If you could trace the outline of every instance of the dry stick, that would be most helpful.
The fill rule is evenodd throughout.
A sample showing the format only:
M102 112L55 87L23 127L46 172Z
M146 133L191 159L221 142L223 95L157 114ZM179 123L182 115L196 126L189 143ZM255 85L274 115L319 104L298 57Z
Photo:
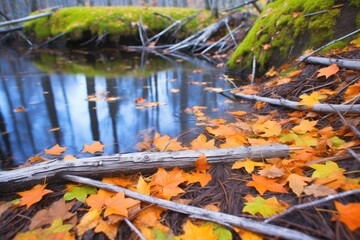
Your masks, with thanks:
M136 25L138 25L139 36L142 43L142 46L145 47L145 36L142 34L145 34L142 22L142 17L140 17L140 22Z
M301 62L306 60L309 57L315 53L337 42L342 40L359 32L360 32L360 28L344 36L334 40L324 45L313 51L307 55L300 58L299 63L301 63Z
M7 30L8 32L17 31L17 34L26 41L26 42L31 48L33 45L33 44L26 36L23 32L17 30L22 30L23 27L21 26L18 26L14 27L9 29L9 27ZM9 21L10 20L11 20L6 14L0 11L0 15L2 15L5 19ZM3 32L1 31L0 31L1 34ZM3 31L6 30L5 28Z
M202 216L210 219L214 222L224 223L245 229L265 235L294 240L314 240L315 238L300 232L275 225L267 224L244 218L235 216L228 214L216 212L192 206L177 203L141 194L118 186L87 178L70 175L63 175L62 178L75 182L97 187L108 191L117 192L123 191L126 196L145 202L158 205L160 207L194 216Z
M254 84L255 79L256 67L256 56L254 53L253 57L252 66L252 71L251 86L255 85Z
M62 37L68 33L66 32L62 32L64 33L59 34L56 36L46 41L37 47L37 48L41 48L58 39Z
M228 11L235 10L235 9L245 6L249 4L252 4L257 2L257 0L250 0L252 1L248 1L239 5L229 8L221 10L221 11L225 11L223 12Z
M347 149L347 152L351 154L353 157L359 161L360 161L360 155L356 153L351 149Z
M227 29L230 35L230 36L233 41L235 46L237 46L236 40L235 39L233 35L229 25L228 24L228 20L226 17L225 24Z
M326 197L310 202L293 206L289 208L285 211L276 215L273 216L265 220L264 219L264 223L267 223L274 220L279 218L292 212L296 210L306 208L320 204L337 198L344 197L349 195L358 194L360 193L360 189L355 189L357 190L352 190L336 194L330 195Z
M349 105L333 104L315 104L310 108L304 105L297 105L300 103L298 102L282 99L275 99L253 95L238 93L231 93L236 96L244 99L260 101L265 102L276 105L298 110L305 110L319 112L330 113L334 113L337 111L341 113L353 113L357 114L360 113L360 104Z
M48 13L43 13L30 16L18 19L2 22L0 22L0 27L7 26L7 25L11 25L20 23L32 20L39 18L50 16L52 15L52 12L46 12Z
M167 19L174 22L177 20L168 15L164 14L154 11L153 14L158 15Z
M141 240L146 240L146 239L142 233L134 226L128 218L124 218L124 220L129 227L136 233Z
M335 64L341 67L348 68L346 69L360 70L360 62L357 60L347 60L331 58L319 57L310 57L304 58L306 57L301 57L299 58L300 62L303 61L307 63L312 63L317 64L328 65Z
M345 154L343 155L335 156L324 158L318 160L314 160L309 162L306 162L305 166L309 166L313 164L324 163L328 161L338 161L350 159L353 157L349 154Z

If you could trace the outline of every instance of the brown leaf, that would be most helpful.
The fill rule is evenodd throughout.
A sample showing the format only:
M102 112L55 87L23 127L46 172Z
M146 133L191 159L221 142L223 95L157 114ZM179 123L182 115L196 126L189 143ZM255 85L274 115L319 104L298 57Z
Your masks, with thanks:
M284 176L284 170L280 169L273 165L269 168L267 168L263 169L258 172L259 174L259 175L269 178L278 178Z
M304 188L304 193L307 195L313 195L316 197L320 197L327 196L332 194L336 194L337 192L331 188L325 186L323 185L313 184Z

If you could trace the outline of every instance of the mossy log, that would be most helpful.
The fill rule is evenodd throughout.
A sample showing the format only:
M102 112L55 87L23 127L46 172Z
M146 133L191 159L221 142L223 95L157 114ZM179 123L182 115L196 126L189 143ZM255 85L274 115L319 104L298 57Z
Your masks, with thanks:
M4 171L0 172L0 183L1 187L0 192L13 191L22 188L32 186L39 183L43 183L45 180L52 183L61 182L61 178L57 175L66 174L72 174L80 176L90 176L96 178L107 176L118 173L150 172L155 170L160 167L167 168L172 168L176 167L183 168L189 168L193 167L200 154L205 153L208 163L213 164L219 163L224 164L247 158L258 160L274 157L288 157L290 149L287 145L275 144L273 145L245 147L222 149L198 150L191 150L172 152L143 152L86 158L69 161L60 160L56 160L44 162L31 166L8 171Z
M252 68L252 59L256 54L258 74L262 74L269 68L273 66L277 67L298 57L307 49L316 48L334 39L349 33L360 27L360 0L341 1L329 0L320 0L315 2L306 0L277 0L267 5L251 29L246 37L232 55L228 62L228 69L239 72L244 69L246 73L250 73ZM335 47L344 46L347 42L338 42ZM353 39L349 38L344 41L350 41ZM318 14L310 14L315 12Z

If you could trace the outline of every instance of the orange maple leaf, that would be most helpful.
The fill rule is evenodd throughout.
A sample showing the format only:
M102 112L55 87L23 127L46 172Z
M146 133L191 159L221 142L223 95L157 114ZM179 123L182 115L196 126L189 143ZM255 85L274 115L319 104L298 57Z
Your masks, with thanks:
M119 191L116 195L109 199L105 199L105 204L107 207L104 213L105 217L110 215L113 214L120 215L126 217L128 217L128 208L135 206L135 205L140 203L140 201L130 198L125 198L125 196L124 191Z
M182 145L182 143L177 141L177 138L171 139L170 140L170 136L166 135L163 135L161 138L160 135L157 131L155 134L154 140L154 144L157 150L162 151L176 151L185 149Z
M183 228L184 232L184 234L180 236L179 235L180 239L202 240L204 239L211 240L217 240L218 238L218 236L217 235L213 233L213 229L214 225L212 224L203 224L199 226L193 224L188 220L185 224Z
M101 210L94 209L90 209L81 219L79 223L78 223L76 227L77 233L80 239L85 232L91 229L96 227L100 219Z
M301 74L302 72L302 70L296 70L292 72L287 75L289 78L295 77Z
M99 141L97 141L90 144L91 145L85 144L84 143L84 147L82 151L83 152L87 152L93 154L97 152L103 152L104 145Z
M335 206L339 213L337 216L333 216L331 220L335 220L337 218L342 222L352 231L354 231L360 227L360 217L359 219L360 211L360 203L351 203L344 205L339 202L335 201Z
M236 128L232 126L225 125L221 125L217 128L206 127L206 131L211 134L214 135L219 138L226 138L226 137L234 134L240 131Z
M207 139L205 135L201 134L199 136L190 143L190 148L191 150L206 149L212 149L217 148L213 145L215 144L215 140L214 139L207 141Z
M86 198L86 204L92 209L94 209L101 210L102 208L105 204L106 199L112 198L111 197L115 194L105 190L99 189L97 193L98 194L92 194Z
M299 134L304 134L308 132L310 132L315 129L314 127L317 123L319 121L311 121L304 119L302 119L299 125L292 128L293 131Z
M267 191L283 193L288 193L288 191L280 184L276 183L277 179L269 179L265 177L261 176L258 176L253 174L252 177L253 181L248 182L246 186L251 186L255 187L258 192L262 195Z
M263 137L279 136L280 135L282 130L281 125L277 122L272 120L268 120L262 123L257 122L253 125L252 126L253 131L257 134Z
M202 153L199 157L197 161L195 161L196 171L196 172L201 173L207 173L205 172L211 168L211 167L212 166L207 163L206 155Z
M142 176L140 176L137 184L136 191L145 195L150 195L150 184L147 183Z
M192 172L193 173L183 174L183 176L186 180L187 181L187 185L190 185L188 184L199 182L202 187L206 186L211 180L212 178L211 174L208 173Z
M150 206L141 210L139 214L137 214L135 220L134 219L134 224L142 233L145 237L147 239L155 239L154 233L153 233L152 229L155 228L165 232L169 232L169 228L165 226L160 223L162 218L161 215L164 211L164 209L154 205L155 206Z
M248 143L248 139L247 139L246 135L241 132L239 132L232 135L226 137L226 142L220 145L221 148L232 148L241 146Z
M40 162L47 161L38 155L35 156L31 157L28 159L30 162Z
M164 169L163 168L159 168L157 172L158 173L155 173L152 180L153 180L154 187L151 190L157 194L158 196L168 200L172 197L184 192L178 185L184 182L185 182L185 180L182 175L183 175L183 171L176 168L168 172Z
M65 151L66 151L67 147L62 147L58 144L55 145L51 148L50 149L46 149L44 150L46 154L53 155L59 155Z
M358 83L357 83L351 86L346 90L344 95L345 99L345 100L349 100L359 95L360 93L360 82Z
M335 64L332 64L327 67L322 68L318 70L318 74L319 73L317 77L318 78L325 75L326 79L331 76L335 74L339 71L339 67Z
M101 232L105 234L110 240L114 240L117 234L118 227L118 223L109 223L100 219L99 219L98 223L94 231L96 232L94 233L99 233Z
M26 205L26 208L28 208L32 205L36 203L41 200L43 196L49 193L54 192L45 188L47 184L42 184L44 185L39 184L35 186L30 190L16 193L18 194L22 197L19 204L21 206Z
M255 167L258 166L264 166L266 165L262 162L257 162L250 160L252 159L246 158L244 159L246 160L241 160L237 161L233 164L232 169L239 169L244 167L245 169L248 173L252 173L253 172Z
M238 110L240 111L231 111L227 112L229 113L236 116L243 116L247 114L247 112L246 111L242 111Z

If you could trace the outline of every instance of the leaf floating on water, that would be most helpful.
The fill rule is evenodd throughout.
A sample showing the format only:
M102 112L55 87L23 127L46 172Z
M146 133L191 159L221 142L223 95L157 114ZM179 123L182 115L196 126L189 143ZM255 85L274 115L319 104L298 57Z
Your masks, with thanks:
M83 148L82 152L87 152L93 154L97 152L103 152L104 146L100 141L96 141L89 145L88 144L84 144L84 148Z
M52 148L48 149L46 149L43 151L47 154L52 155L61 155L65 150L66 152L67 147L62 147L58 144L54 145Z

